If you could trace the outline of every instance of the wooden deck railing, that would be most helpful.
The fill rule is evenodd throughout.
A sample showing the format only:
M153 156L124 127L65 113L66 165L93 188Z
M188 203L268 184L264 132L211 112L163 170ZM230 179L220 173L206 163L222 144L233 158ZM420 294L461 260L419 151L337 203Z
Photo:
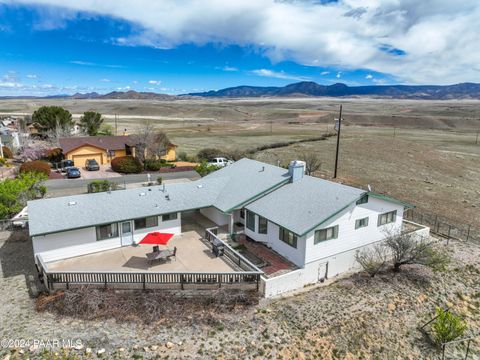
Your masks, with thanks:
M218 241L222 243L224 247L224 255L228 257L231 262L237 266L242 269L246 271L258 272L259 274L263 274L263 271L261 270L255 265L218 237L217 234L218 227L213 227L205 230L205 238L207 241L207 246L212 247L212 241L214 238Z
M219 287L223 285L228 285L232 288L237 286L252 285L259 291L260 274L256 272L208 273L210 272L114 272L46 272L46 284L49 290L54 290L57 283L63 285L68 289L72 285L102 285L106 287L110 285L138 285L145 290L151 285L164 285L162 288L186 290L186 285L215 285Z

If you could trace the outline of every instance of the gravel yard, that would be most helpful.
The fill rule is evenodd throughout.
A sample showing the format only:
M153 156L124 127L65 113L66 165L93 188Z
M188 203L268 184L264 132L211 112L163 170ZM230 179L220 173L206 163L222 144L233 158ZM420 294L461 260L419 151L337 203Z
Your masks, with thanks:
M315 358L328 359L431 359L438 358L439 354L416 328L432 316L436 305L450 306L468 322L471 330L478 332L480 327L480 247L452 241L447 247L454 259L447 272L434 273L421 266L412 266L397 274L386 272L374 278L359 274L339 280L327 286L306 289L295 295L273 300L262 300L260 305L245 308L220 316L214 322L199 321L198 313L184 314L184 321L171 320L148 324L136 321L118 322L113 319L101 320L85 320L68 317L60 317L48 312L36 312L34 296L38 286L35 282L31 245L24 234L9 235L4 232L0 238L0 291L2 302L0 309L0 339L26 341L35 339L41 342L39 346L19 343L17 349L0 347L0 359L11 357L46 358L43 345L75 345L75 348L63 350L76 358L161 358L252 359L256 358L305 359ZM462 346L447 348L447 359L461 358L462 350ZM472 346L471 359L480 357L480 344L478 340Z

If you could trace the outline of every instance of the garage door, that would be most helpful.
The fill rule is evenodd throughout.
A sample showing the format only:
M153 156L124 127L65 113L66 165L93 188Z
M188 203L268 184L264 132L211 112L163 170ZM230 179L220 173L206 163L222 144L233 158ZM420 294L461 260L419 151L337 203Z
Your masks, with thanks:
M96 154L82 155L74 155L73 157L74 165L77 167L81 168L85 167L85 161L91 159L95 159L101 166L102 162L102 154L100 153L94 153Z

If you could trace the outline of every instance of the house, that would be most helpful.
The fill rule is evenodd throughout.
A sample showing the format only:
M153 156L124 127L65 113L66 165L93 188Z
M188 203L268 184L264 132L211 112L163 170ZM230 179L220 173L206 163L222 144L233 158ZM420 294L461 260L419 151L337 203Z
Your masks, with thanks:
M209 224L225 230L225 238L230 234L240 234L254 244L293 265L291 271L280 274L263 274L261 291L266 296L272 296L348 272L356 267L355 252L383 240L389 233L402 231L404 209L412 205L380 194L305 175L305 162L292 161L287 169L248 159L242 159L199 180L144 188L37 200L28 202L30 234L32 238L35 257L47 264L65 261L70 258L86 258L95 252L97 264L101 255L115 249L128 249L151 231L171 232L180 241L193 225L192 218L202 220L194 226L201 226L207 238L215 235L203 225ZM419 236L428 236L428 228L419 230ZM228 255L242 259L231 248ZM244 258L238 264L244 263L257 269ZM87 266L75 261L77 268ZM207 266L199 270L209 274ZM195 238L188 238L192 248ZM97 265L88 270L100 271ZM187 245L184 252L189 252Z
M74 161L75 166L79 167L83 167L86 159L95 159L98 163L103 165L109 163L116 157L120 157L130 155L135 156L135 145L133 139L128 135L120 136L92 136L76 137L60 138L59 142L66 159ZM170 143L165 150L165 155L160 158L168 161L172 161L176 160L176 149L177 145Z
M110 163L113 158L129 155L135 155L135 150L131 138L128 136L85 136L83 137L76 137L60 138L59 140L60 146L65 157L65 159L72 160L77 167L84 167L86 159L95 159L98 163L102 165Z

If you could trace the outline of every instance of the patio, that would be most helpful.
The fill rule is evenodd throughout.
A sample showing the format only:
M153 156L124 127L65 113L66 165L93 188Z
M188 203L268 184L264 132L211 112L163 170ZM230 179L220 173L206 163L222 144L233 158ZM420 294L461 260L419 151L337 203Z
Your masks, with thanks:
M146 245L128 246L48 263L46 265L48 271L56 271L109 272L216 272L221 273L238 271L226 257L215 257L210 249L201 239L204 234L206 227L212 224L209 220L198 214L193 214L182 217L182 234L173 237L166 246L159 246L162 249L178 247L176 257L166 261L157 261L149 265L145 254L152 252L152 245Z

